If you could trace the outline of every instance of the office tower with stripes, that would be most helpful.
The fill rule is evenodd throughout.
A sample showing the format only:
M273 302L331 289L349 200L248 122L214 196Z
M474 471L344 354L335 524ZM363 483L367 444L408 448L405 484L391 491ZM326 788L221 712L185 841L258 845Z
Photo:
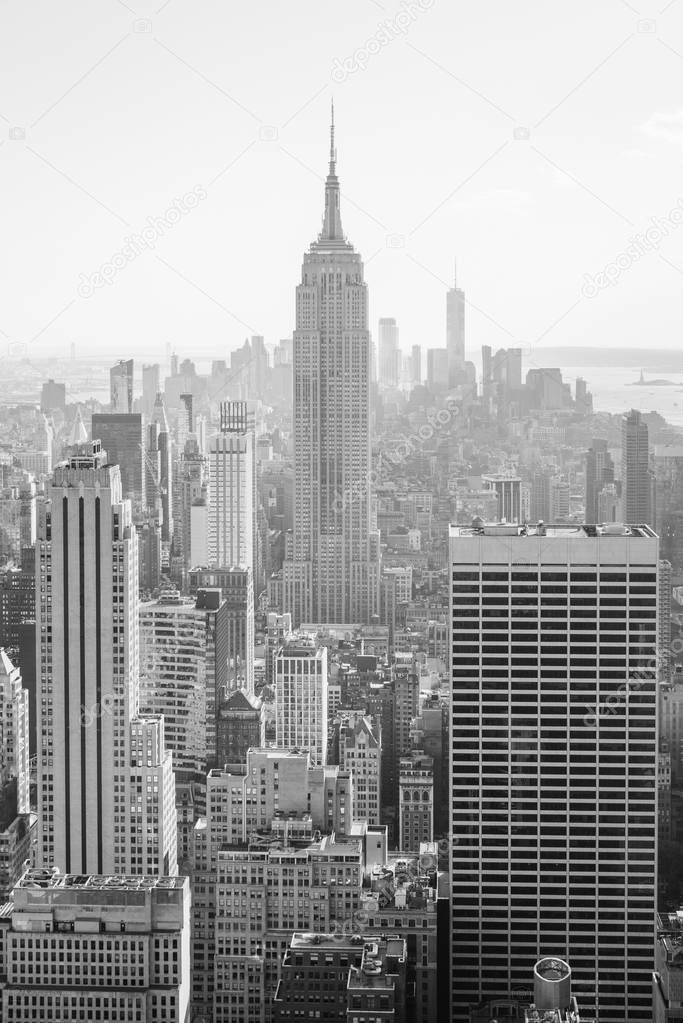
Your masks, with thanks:
M68 872L166 875L176 873L176 819L171 754L165 750L163 718L139 715L138 640L138 570L137 537L129 501L122 499L119 467L108 463L97 442L79 448L54 471L41 505L36 553L37 593L36 651L38 682L38 797L39 821L38 864Z
M254 552L254 534L255 466L253 418L250 418L246 402L224 402L221 407L220 431L211 438L209 457L209 486L208 551L210 565L221 568L242 565L253 568Z
M452 643L451 778L451 966L452 1020L467 1023L471 1005L523 990L535 961L549 954L571 961L577 998L604 1023L649 1023L651 1016L657 855L657 657L658 539L647 525L486 526L475 521L472 527L450 527L450 551Z
M340 213L340 193L332 122L329 169L325 185L325 204L322 231L304 256L301 284L297 287L293 371L293 432L295 488L293 533L290 537L283 571L284 609L292 613L293 622L369 622L379 605L379 535L376 530L371 508L370 412L371 345L368 324L368 298L361 258L344 236Z
M261 552L259 543L258 520L259 501L258 496L257 456L256 443L256 417L253 404L247 401L228 400L221 403L220 410L220 433L243 437L248 436L251 454L251 478L252 482L251 505L251 543L252 553L251 562L242 562L251 566L255 597L260 591L262 570L261 565Z

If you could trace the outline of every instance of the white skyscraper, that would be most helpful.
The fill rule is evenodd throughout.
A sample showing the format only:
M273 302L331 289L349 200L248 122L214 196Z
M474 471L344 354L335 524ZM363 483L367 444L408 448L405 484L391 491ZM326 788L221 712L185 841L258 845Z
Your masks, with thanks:
M176 823L171 755L165 750L163 719L138 715L138 575L137 534L132 522L130 502L122 499L119 467L106 464L98 442L92 442L55 469L40 509L37 548L37 611L39 864L76 872L169 874L176 872Z
M373 524L370 494L370 334L368 328L368 299L361 258L344 236L340 216L340 187L336 172L336 155L332 122L329 171L325 187L325 208L322 232L304 256L301 284L297 287L293 369L293 428L295 476L294 529L289 543L283 572L284 610L291 612L295 622L367 622L378 609L379 577L379 537Z
M248 565L253 568L254 557L255 443L253 422L249 422L246 402L224 402L221 408L221 430L211 438L209 457L209 517L208 553L210 564L217 567Z
M570 961L579 1003L594 1007L601 1023L650 1023L657 885L657 609L658 539L648 527L611 525L497 526L450 527L450 554L452 599L451 830L451 1020L469 1021L469 1005L523 989L535 961L548 954Z
M296 748L309 750L313 764L325 765L327 755L327 714L328 694L327 651L326 647L318 647L314 641L304 636L295 636L285 642L278 652L275 665L276 741L277 748L290 749Z

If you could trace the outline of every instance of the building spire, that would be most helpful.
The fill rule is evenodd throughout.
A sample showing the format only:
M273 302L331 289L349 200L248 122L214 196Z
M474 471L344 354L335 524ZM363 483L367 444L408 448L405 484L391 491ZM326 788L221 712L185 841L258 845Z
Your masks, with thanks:
M329 171L330 175L334 175L336 172L336 160L335 137L334 112L334 101L332 98L331 105L330 141L330 158Z
M340 210L340 198L339 183L336 173L336 160L337 156L335 143L334 104L332 100L331 111L329 169L325 185L325 206L323 228L318 241L334 241L345 242L341 223Z

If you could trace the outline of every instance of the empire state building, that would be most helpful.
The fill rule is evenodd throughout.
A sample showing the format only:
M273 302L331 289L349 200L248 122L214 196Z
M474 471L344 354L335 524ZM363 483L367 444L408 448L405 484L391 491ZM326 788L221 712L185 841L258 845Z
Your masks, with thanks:
M301 283L296 290L296 324L293 353L294 531L289 538L283 573L284 605L296 622L367 623L379 607L379 537L372 512L370 480L370 392L371 342L368 327L368 297L361 259L342 231L332 110L329 169L325 185L325 204L322 231L304 256Z

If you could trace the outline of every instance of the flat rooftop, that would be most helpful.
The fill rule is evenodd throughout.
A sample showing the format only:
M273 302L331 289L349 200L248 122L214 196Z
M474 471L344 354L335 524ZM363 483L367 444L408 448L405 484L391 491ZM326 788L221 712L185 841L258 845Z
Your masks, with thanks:
M156 877L152 876L61 874L57 871L38 869L28 869L14 887L28 889L62 889L85 888L90 890L123 889L134 891L152 889L183 889L185 878L181 876Z
M451 524L449 528L450 539L482 537L527 537L571 539L592 538L603 538L607 540L618 538L656 538L657 534L648 525L615 523L593 524L562 523L558 524L522 524L488 523L476 520L469 526Z

